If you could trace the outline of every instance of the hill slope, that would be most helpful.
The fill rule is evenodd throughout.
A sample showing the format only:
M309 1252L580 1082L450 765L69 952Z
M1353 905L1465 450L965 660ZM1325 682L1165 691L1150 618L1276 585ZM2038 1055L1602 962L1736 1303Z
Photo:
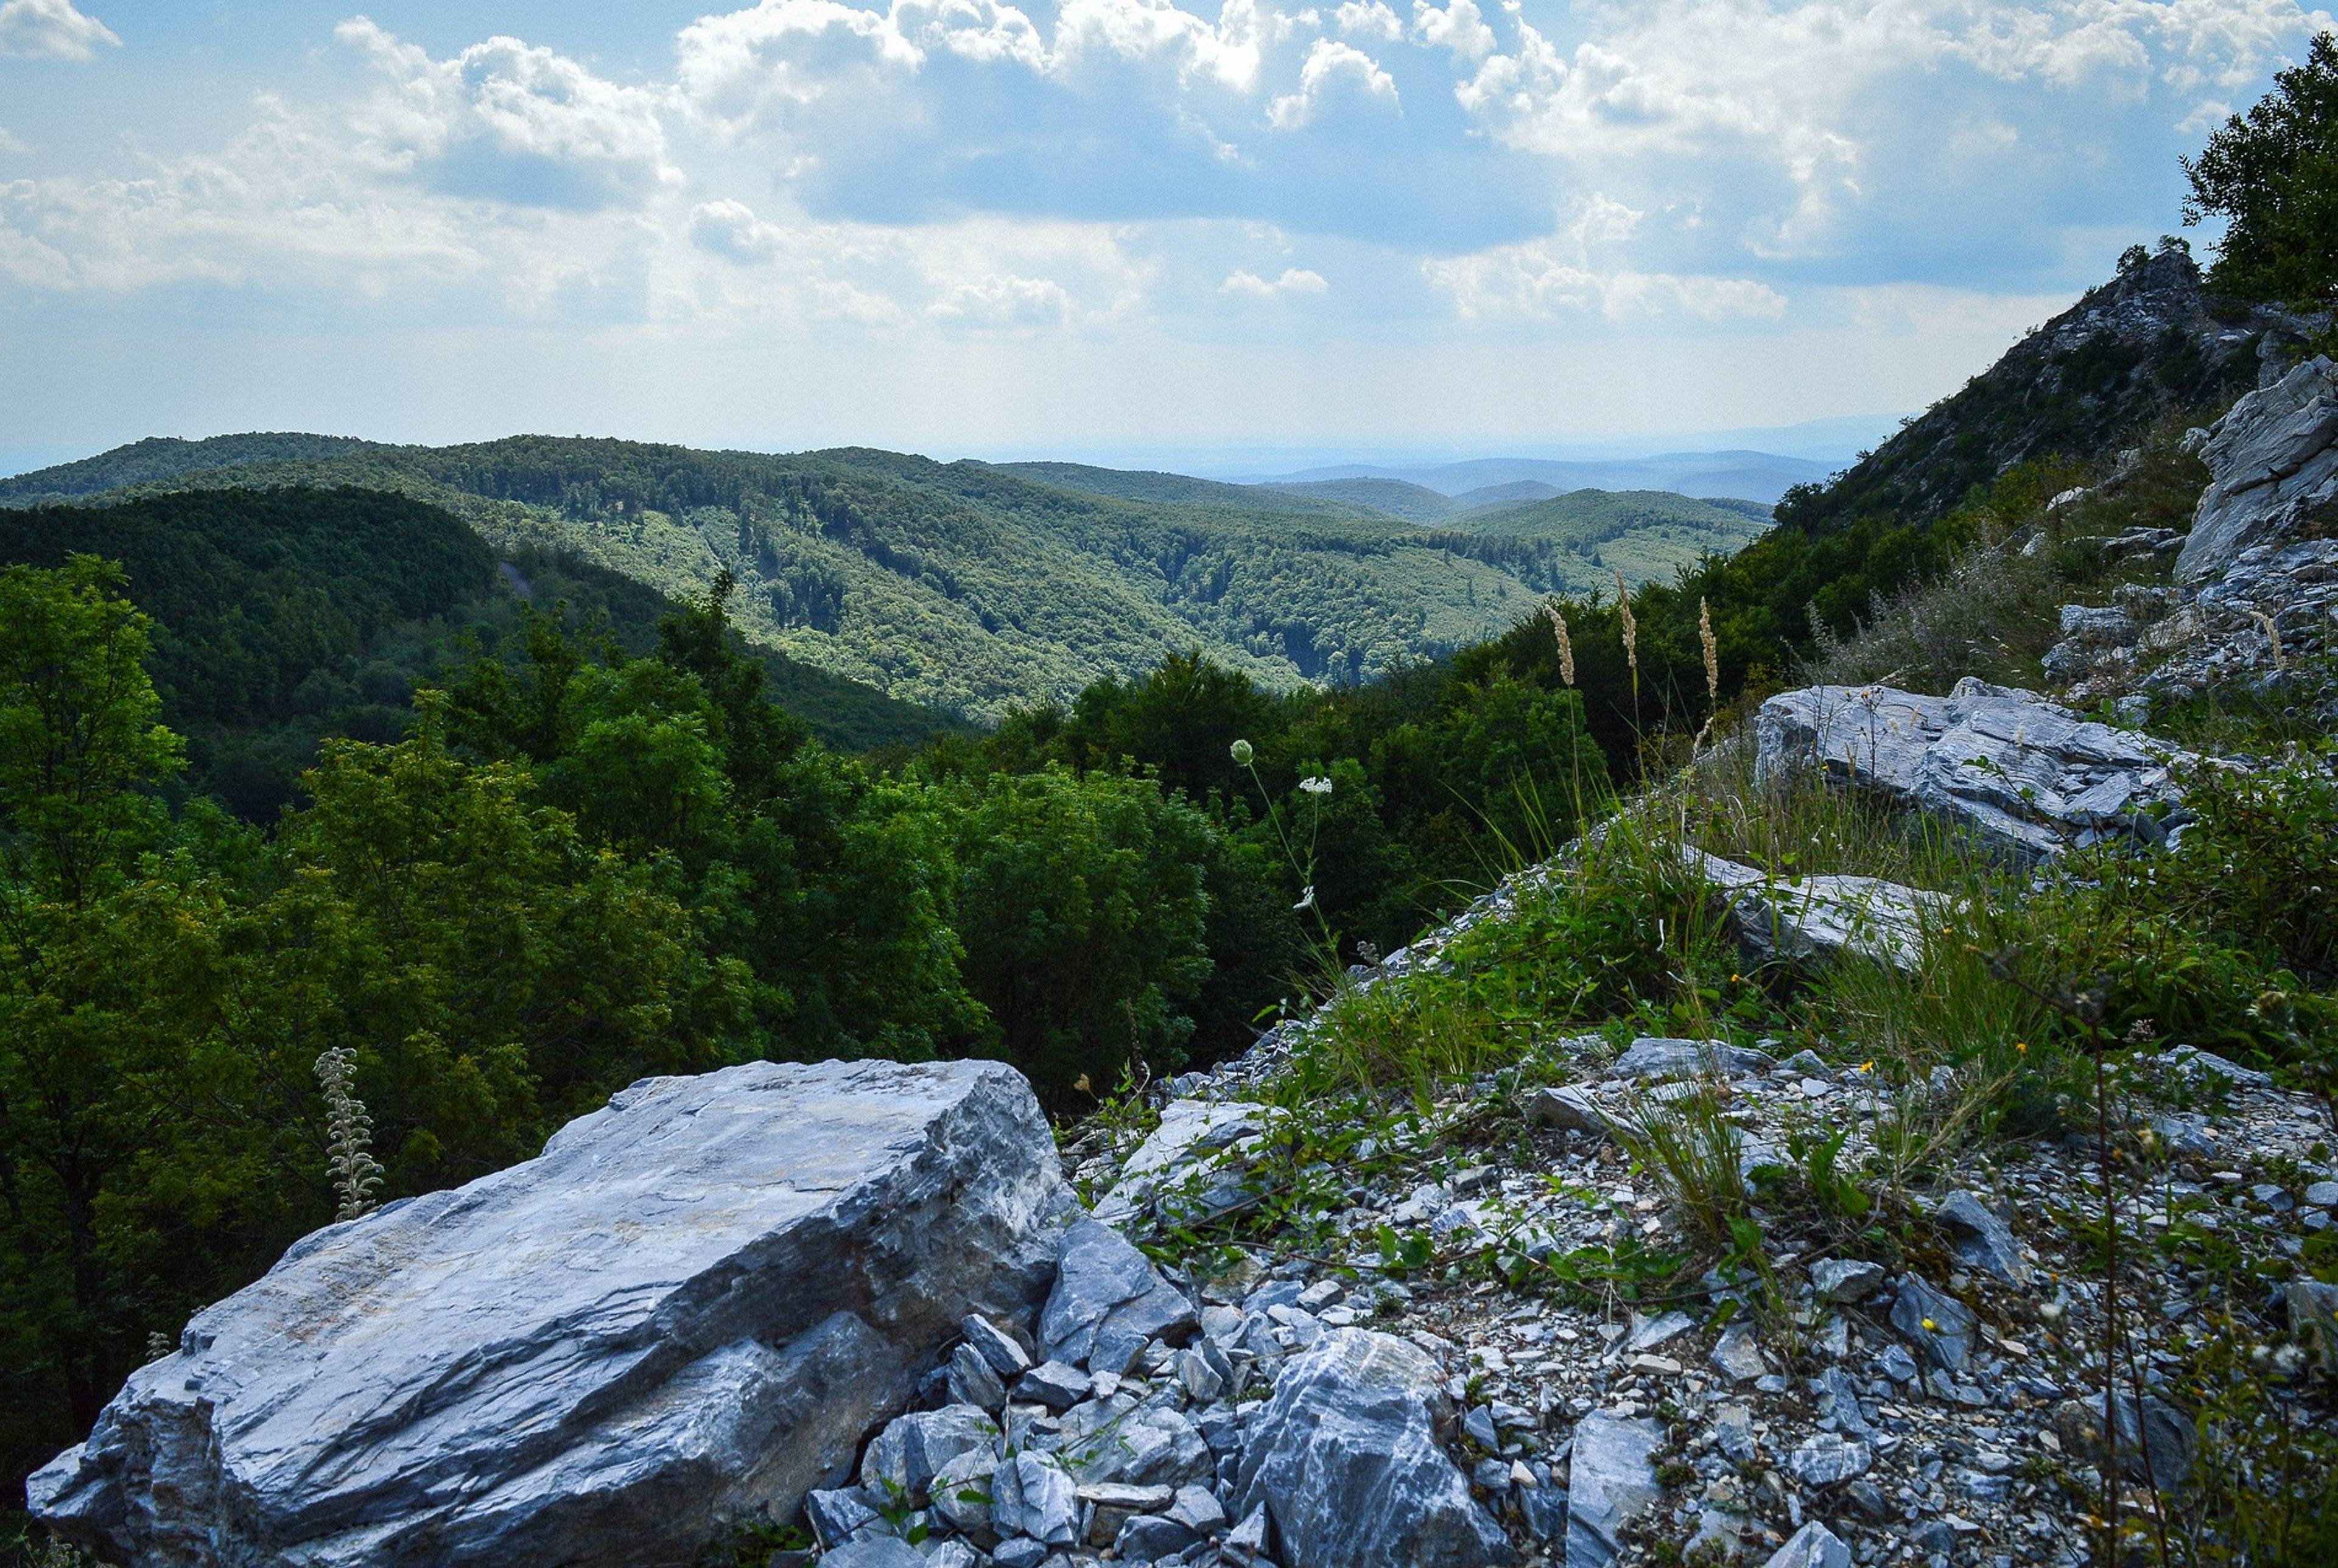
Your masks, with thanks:
M194 788L220 795L250 816L272 815L328 734L386 740L400 730L414 688L468 656L472 646L517 652L523 603L565 604L576 622L599 626L632 653L649 651L670 601L638 583L553 550L529 546L500 554L448 511L379 490L210 490L142 496L107 506L56 505L0 510L0 564L57 567L72 554L95 554L123 564L129 596L155 620L152 669L166 722L191 738ZM893 701L868 687L763 652L768 694L829 744L853 750L919 738L950 725L948 717Z
M726 572L737 580L733 621L752 643L908 701L985 719L1197 649L1275 689L1361 680L1459 648L1513 623L1546 593L1586 587L1606 573L1567 540L1438 531L1332 498L1065 465L948 464L859 448L778 456L603 440L522 437L453 447L338 446L306 456L298 437L264 436L211 443L151 443L0 485L0 500L23 505L124 479L128 495L181 489L297 485L397 492L456 513L499 551L560 551L673 596L702 593ZM1627 570L1664 577L1694 560L1703 544L1654 536Z

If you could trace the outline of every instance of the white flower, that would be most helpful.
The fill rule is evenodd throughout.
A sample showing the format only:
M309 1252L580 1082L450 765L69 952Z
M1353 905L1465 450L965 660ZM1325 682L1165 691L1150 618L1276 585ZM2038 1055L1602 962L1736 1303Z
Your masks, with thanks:
M1331 781L1327 778L1317 776L1311 776L1302 780L1298 787L1303 792L1314 795L1327 795L1331 792L1332 787Z
M1311 884L1303 888L1302 898L1292 907L1296 910L1303 910L1312 907L1315 902L1315 888Z
M1245 740L1238 739L1231 746L1231 756L1236 765L1248 767L1253 759L1253 750L1250 742Z

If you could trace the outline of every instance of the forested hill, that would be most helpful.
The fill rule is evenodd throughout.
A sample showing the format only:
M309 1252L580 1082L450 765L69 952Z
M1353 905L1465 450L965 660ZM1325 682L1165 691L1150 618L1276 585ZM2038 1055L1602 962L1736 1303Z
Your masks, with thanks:
M189 739L192 789L216 795L250 818L271 818L328 735L388 741L405 730L413 691L481 651L525 656L524 606L565 607L571 627L594 632L631 654L648 652L673 602L638 583L549 549L529 545L499 554L448 511L397 494L362 490L216 490L142 496L107 506L53 505L0 511L0 565L62 566L72 554L97 555L123 568L123 590L155 620L151 665L166 722ZM771 699L829 744L854 750L926 737L954 721L769 652L759 656Z
M270 435L192 443L150 442L5 483L0 501L19 504L202 488L297 485L400 493L454 512L499 551L561 551L673 597L701 596L726 572L737 581L732 622L751 643L907 701L981 720L1156 667L1169 655L1198 650L1272 690L1355 682L1460 648L1514 624L1548 592L1583 592L1613 577L1663 578L1758 531L1655 531L1645 543L1479 533L1465 517L1429 530L1385 512L1325 496L1070 466L949 464L856 447L781 456L596 439L524 437L433 449Z

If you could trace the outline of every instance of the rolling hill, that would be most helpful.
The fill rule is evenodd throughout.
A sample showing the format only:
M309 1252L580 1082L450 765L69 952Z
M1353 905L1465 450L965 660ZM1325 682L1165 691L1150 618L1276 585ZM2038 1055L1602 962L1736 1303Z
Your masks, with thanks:
M1635 578L1668 577L1708 549L1732 549L1758 528L1715 524L1710 516L1638 518L1651 537L1627 550L1616 530L1486 526L1478 515L1429 527L1350 498L1065 465L948 464L858 447L779 456L598 439L525 437L447 447L395 446L286 434L139 445L0 483L0 505L105 500L201 489L358 489L402 495L458 515L496 551L553 553L673 596L702 593L725 572L738 583L732 614L750 643L905 701L982 720L1197 649L1275 689L1364 680L1459 648L1513 623L1546 593L1577 591L1608 581L1610 555Z
M1459 499L1466 493L1527 484L1547 485L1546 495L1583 489L1671 491L1699 498L1736 497L1773 504L1794 485L1824 482L1832 471L1829 465L1810 459L1748 450L1665 454L1647 457L1579 460L1497 458L1395 467L1351 465L1258 477L1261 485L1312 486L1329 482L1370 479L1401 482Z

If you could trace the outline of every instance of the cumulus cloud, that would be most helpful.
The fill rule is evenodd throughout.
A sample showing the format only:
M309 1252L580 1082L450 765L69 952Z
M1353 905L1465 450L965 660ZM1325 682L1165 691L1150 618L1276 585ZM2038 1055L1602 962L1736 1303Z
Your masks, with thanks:
M1361 36L1392 43L1400 41L1404 36L1404 24L1394 11L1381 0L1345 0L1334 12L1334 22L1340 31L1351 36Z
M1602 271L1566 256L1564 247L1554 241L1498 247L1468 256L1424 261L1421 272L1431 288L1449 297L1457 313L1466 319L1506 316L1545 320L1570 316L1631 317L1685 317L1713 323L1735 318L1775 319L1785 314L1786 299L1760 280L1619 270Z
M508 37L496 36L439 61L360 16L337 28L338 39L364 54L384 83L381 92L352 114L362 151L382 168L411 175L449 193L576 211L637 204L662 187L682 183L682 173L669 162L655 93L607 82L565 55Z
M1294 130L1310 124L1328 97L1342 83L1352 84L1352 91L1367 99L1379 100L1391 106L1398 104L1398 92L1392 76L1376 60L1347 44L1321 37L1313 43L1302 64L1297 91L1273 98L1268 108L1269 122L1278 130Z
M1221 292L1236 297L1262 300L1272 300L1292 295L1319 296L1328 293L1329 284L1320 273L1311 270L1287 268L1276 278L1270 280L1246 270L1238 270L1230 274L1220 286Z
M47 58L80 62L93 60L100 47L120 47L121 39L100 21L76 9L70 0L0 0L0 58Z
M1070 315L1072 304L1068 292L1056 280L1007 274L997 274L955 283L928 309L928 314L938 320L986 327L1039 327L1062 325Z
M1479 62L1494 53L1499 43L1474 0L1453 0L1442 10L1423 0L1413 0L1413 30L1415 36L1427 44L1447 50L1462 61Z

